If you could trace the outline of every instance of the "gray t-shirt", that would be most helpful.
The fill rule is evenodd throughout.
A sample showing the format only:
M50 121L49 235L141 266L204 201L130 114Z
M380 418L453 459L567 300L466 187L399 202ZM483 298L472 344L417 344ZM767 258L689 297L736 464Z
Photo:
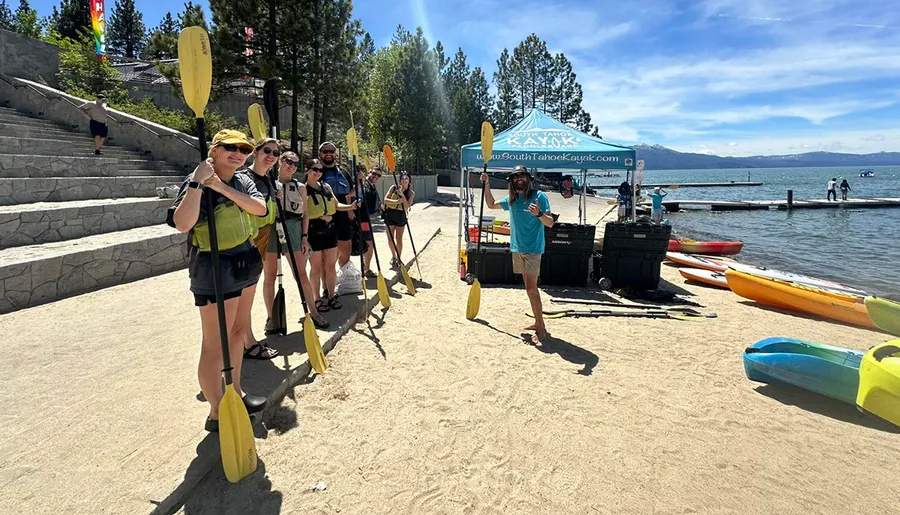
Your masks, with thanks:
M91 120L105 124L107 123L107 111L105 105L99 104L95 102L88 102L79 107L80 109L90 116Z

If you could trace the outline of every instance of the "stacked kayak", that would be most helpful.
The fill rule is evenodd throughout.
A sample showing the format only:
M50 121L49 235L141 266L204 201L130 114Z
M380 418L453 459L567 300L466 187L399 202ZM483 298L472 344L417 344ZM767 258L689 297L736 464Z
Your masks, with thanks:
M868 316L863 296L837 292L789 282L761 277L730 269L725 272L726 279L731 290L743 297L764 304L791 310L799 311L868 328L877 328Z
M875 325L886 332L900 337L900 303L894 302L884 299L869 296L865 298L865 305L867 309L868 315Z
M713 258L702 256L692 255L679 252L667 252L665 257L669 260L677 264L699 269L714 271L723 272L728 268L728 265L735 262L731 260L725 261Z
M693 268L683 268L678 270L684 278L705 284L722 288L729 289L729 286L724 272Z
M734 270L755 276L787 282L852 295L865 296L866 292L841 283L799 274L734 262L729 262L727 267Z
M786 383L839 400L852 404L856 402L860 384L860 365L864 356L863 352L787 338L775 337L762 340L744 350L743 360L746 374L750 380L767 383Z
M861 364L859 374L859 390L855 401L858 407L864 411L877 416L895 425L900 426L900 340L896 340L875 347L866 353Z
M671 240L670 238L667 251L678 252L692 254L723 255L731 255L738 254L741 250L743 246L743 242L704 242L686 239L678 240Z

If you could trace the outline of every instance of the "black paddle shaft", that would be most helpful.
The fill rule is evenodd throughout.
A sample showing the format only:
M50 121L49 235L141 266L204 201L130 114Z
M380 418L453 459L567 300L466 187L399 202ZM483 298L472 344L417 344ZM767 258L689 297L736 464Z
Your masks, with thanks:
M207 217L209 230L211 262L213 274L213 278L219 323L219 327L223 356L223 370L226 386L232 384L232 369L230 357L224 295L220 266L220 258L217 237L214 191L204 189L201 193L206 204ZM197 123L200 157L205 160L208 153L205 129L205 118L197 118Z
M480 210L479 212L478 231L478 241L476 245L476 253L480 252L480 244L482 240L483 213L485 201L485 191L487 184L486 182L482 182ZM487 162L484 165L483 173L487 175ZM490 179L488 177L488 182Z
M414 259L416 263L419 274L421 280L421 271L419 267L418 258L416 247L414 241L412 232L409 225L409 213L405 211L406 215L405 225L406 231L409 236L414 255ZM392 169L392 175L394 179L396 188L398 195L405 197L403 192L400 187L400 186L396 171ZM396 250L396 243L394 243L395 248ZM401 202L401 208L402 206L402 200Z
M358 202L356 210L356 218L360 228L359 233L360 253L360 270L361 276L365 271L364 257L366 252L363 252L363 248L365 244L365 234L362 228L363 220L361 215L362 213L362 209L361 202ZM358 176L356 157L352 154L350 158L353 178ZM360 188L360 183L357 179L357 187L356 185L357 192L356 196L357 202L361 198L362 192ZM362 281L365 282L364 274ZM373 239L373 246L374 244L374 237Z
M377 267L380 274L381 270L380 263L377 250L375 243L374 235L372 227L371 216L366 213L368 220L369 218L368 224L369 228L368 231L372 239L372 243L373 251L376 262ZM358 191L357 198L360 198L360 195L363 195L363 181L357 177L357 187ZM360 218L360 225L362 222ZM368 210L368 204L367 207Z

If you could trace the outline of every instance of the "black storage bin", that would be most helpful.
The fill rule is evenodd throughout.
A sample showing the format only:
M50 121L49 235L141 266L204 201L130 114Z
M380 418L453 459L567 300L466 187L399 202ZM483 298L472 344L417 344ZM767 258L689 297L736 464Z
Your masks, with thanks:
M664 258L664 253L661 258L657 253L626 251L615 251L607 252L602 253L600 277L610 280L612 288L631 288L649 290L657 289L660 279L661 266Z
M485 243L481 242L480 249L476 251L476 243L470 243L467 247L467 272L475 277L483 284L511 284L522 283L521 274L514 274L512 270L512 260L509 243Z
M583 252L567 252L559 250L548 250L542 257L540 281L541 285L566 286L585 286L588 279L591 252L587 251Z
M549 253L553 250L560 250L566 252L583 252L590 254L593 250L594 240L596 232L596 226L592 225L583 224L560 223L558 222L549 228L545 229L545 253Z
M623 223L609 222L606 226L603 242L603 253L612 252L638 252L661 256L664 258L671 232L671 226L642 223Z

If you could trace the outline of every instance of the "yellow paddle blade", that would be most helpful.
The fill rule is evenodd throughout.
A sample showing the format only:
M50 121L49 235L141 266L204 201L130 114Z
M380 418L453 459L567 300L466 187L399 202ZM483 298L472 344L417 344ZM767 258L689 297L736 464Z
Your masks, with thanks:
M359 154L357 134L356 133L355 128L351 127L347 132L347 142L348 146L349 154L358 158Z
M401 273L409 293L412 297L416 295L416 290L411 278L408 272L406 267L401 263L400 265Z
M207 32L202 27L194 26L183 29L179 35L178 48L179 70L185 102L195 113L196 118L203 118L203 114L209 99L212 79L212 68L210 44Z
M383 308L388 309L391 305L390 297L388 293L388 290L385 279L381 272L379 271L377 279L377 286L379 299L381 304Z
M267 130L267 123L264 114L263 108L259 103L254 103L248 107L248 120L253 138L258 142L266 138Z
M371 170L372 168L370 159L368 155L367 155L363 157L365 158L364 159L366 167L367 170Z
M481 132L481 149L484 163L487 164L492 157L494 133L492 125L486 121L482 123Z
M327 368L327 364L324 355L314 323L310 314L308 312L304 320L303 329L304 337L308 358L312 367L317 373L321 374L325 372Z
M613 199L609 199L611 200L607 200L607 204L610 205L614 205L618 203L619 202Z
M232 384L228 384L219 405L219 436L222 460L225 476L232 483L236 483L254 472L257 468L258 458L255 440L249 415L243 401L234 389Z
M384 145L383 150L385 158L385 163L387 167L391 172L391 173L395 173L395 164L396 164L395 160L394 155L390 146L388 145Z
M469 320L474 320L480 310L481 286L479 281L476 278L469 293L466 310L466 318Z

